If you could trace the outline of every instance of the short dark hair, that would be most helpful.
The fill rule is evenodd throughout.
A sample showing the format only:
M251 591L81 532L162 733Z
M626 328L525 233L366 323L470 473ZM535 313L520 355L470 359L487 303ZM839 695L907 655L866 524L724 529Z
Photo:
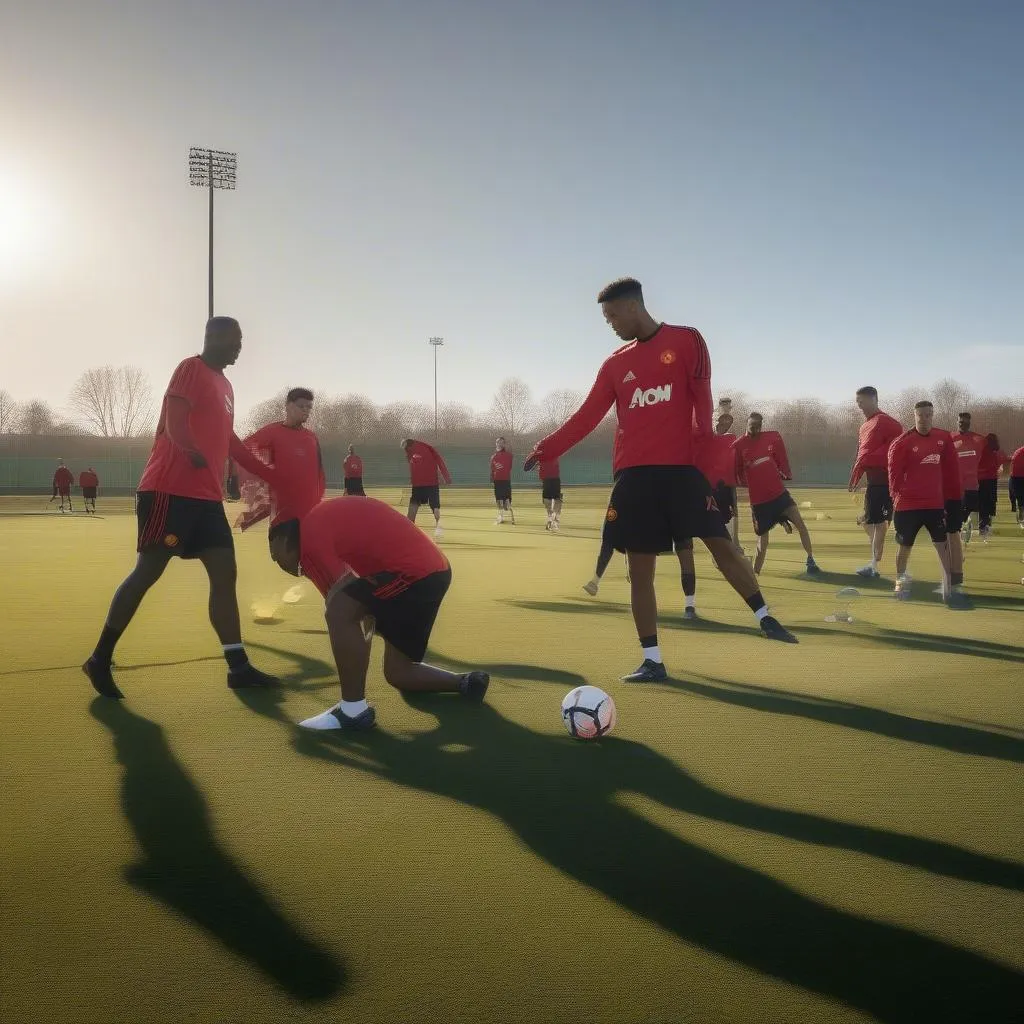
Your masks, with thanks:
M971 413L969 412L965 411L960 413L959 412L959 417L962 417L971 418Z
M207 321L206 330L207 335L218 333L231 328L240 329L239 323L236 318L225 316L214 316Z
M633 277L625 277L616 280L605 286L599 293L597 301L601 303L612 301L624 298L638 299L642 300L642 284Z
M300 400L314 401L314 396L311 390L303 387L292 388L287 394L286 401L289 403Z
M299 545L300 541L300 523L298 518L280 522L270 527L268 535L268 540L272 542L279 536L285 537L289 544Z
M933 402L926 400L922 400L915 403L914 410L924 408L933 408Z
M753 418L763 422L763 415L759 412L754 411L749 414L748 419Z
M856 396L868 396L877 399L878 395L878 392L876 388L872 386L864 386L856 390Z

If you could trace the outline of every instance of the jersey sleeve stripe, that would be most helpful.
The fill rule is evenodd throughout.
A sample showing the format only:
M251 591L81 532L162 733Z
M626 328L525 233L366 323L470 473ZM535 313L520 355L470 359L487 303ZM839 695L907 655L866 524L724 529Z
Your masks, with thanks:
M696 341L697 351L697 356L694 374L694 378L701 379L710 378L710 358L708 349L705 341L698 330L692 329Z

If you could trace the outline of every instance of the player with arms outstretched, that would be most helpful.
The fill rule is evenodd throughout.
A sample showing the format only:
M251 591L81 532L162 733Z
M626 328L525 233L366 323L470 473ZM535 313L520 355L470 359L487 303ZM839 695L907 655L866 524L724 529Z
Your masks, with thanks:
M363 477L364 468L362 458L356 453L353 445L348 445L346 458L343 462L343 486L345 495L360 496L365 496Z
M440 502L439 477L447 484L451 484L451 476L441 454L432 446L425 442L413 439L406 439L401 442L409 464L411 489L407 516L410 521L415 522L419 508L422 504L427 504L433 512L435 520L435 537L441 537L443 532L440 521Z
M762 414L754 411L749 415L746 434L734 442L736 474L738 483L748 489L755 535L758 539L753 569L758 576L763 568L769 541L769 533L775 525L792 526L796 528L806 555L806 573L811 576L820 575L821 571L814 559L809 532L795 503L782 481L793 480L783 439L777 431L764 431Z
M112 676L111 663L115 646L150 588L159 580L171 558L200 559L210 580L209 615L228 665L228 685L233 688L276 685L279 681L251 666L242 643L236 588L237 569L232 534L223 506L222 477L229 454L246 470L261 476L266 467L250 454L233 432L234 391L222 370L235 362L242 348L242 332L236 319L216 316L207 323L202 355L187 358L176 368L164 396L152 451L138 486L137 501L138 537L136 566L115 593L98 645L82 667L96 691L115 700L123 697Z
M583 405L563 426L536 444L524 467L529 470L540 461L558 458L596 428L611 406L615 405L621 438L614 466L615 482L606 515L603 537L628 555L631 581L631 605L643 655L642 666L625 678L630 681L654 681L668 678L657 638L657 602L654 584L657 555L691 538L702 538L720 570L753 610L765 636L794 643L795 639L769 613L751 570L731 540L705 476L696 468L699 443L711 433L710 360L705 342L697 330L655 322L645 307L640 282L628 277L605 287L598 296L605 319L625 344L605 360Z
M501 525L504 521L504 514L508 514L511 524L515 526L515 519L512 507L512 498L511 475L513 463L513 454L507 449L504 437L498 437L495 442L495 451L490 460L490 474L497 511L496 525Z
M365 688L373 631L385 640L383 670L387 682L405 692L454 692L476 701L484 698L490 680L487 672L454 673L423 663L434 622L451 582L450 564L438 547L403 514L377 499L366 497L356 503L343 497L322 502L304 517L279 523L270 529L270 547L272 559L289 574L307 576L325 598L327 626L340 680L341 700L326 711L301 722L302 727L318 730L366 730L376 723L376 710L365 700Z
M887 463L888 451L892 442L903 433L903 427L897 420L879 409L877 389L871 385L856 390L856 403L865 417L858 434L858 448L849 483L850 493L855 492L862 477L866 478L863 513L857 522L863 525L871 544L871 562L856 570L857 575L868 578L879 577L879 567L884 551L885 535L892 516L892 501L888 486Z

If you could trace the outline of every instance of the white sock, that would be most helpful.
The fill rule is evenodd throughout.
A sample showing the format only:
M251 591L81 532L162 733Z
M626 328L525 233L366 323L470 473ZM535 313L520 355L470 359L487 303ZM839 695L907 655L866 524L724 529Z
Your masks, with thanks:
M358 701L346 701L342 700L336 707L345 715L349 717L356 717L368 708L368 704L365 698Z
M878 567L878 562L873 556L870 563L871 570L877 571Z
M695 608L695 595L685 595L685 608Z
M765 605L760 608L754 612L756 620L759 623L767 616L769 615L769 611L767 605Z
M598 586L600 582L600 577L596 575L592 577L591 583L595 586Z
M645 660L650 660L657 663L662 663L662 657L659 646L652 647L642 648L642 652L644 656Z

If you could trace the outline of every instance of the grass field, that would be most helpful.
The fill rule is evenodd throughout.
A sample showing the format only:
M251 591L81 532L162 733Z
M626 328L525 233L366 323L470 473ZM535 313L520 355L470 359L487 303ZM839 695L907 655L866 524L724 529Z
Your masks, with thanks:
M293 582L268 561L265 534L238 537L240 603L274 602L278 622L243 630L254 663L285 678L281 694L237 695L227 689L223 661L205 613L205 575L196 563L172 563L115 654L124 704L97 699L77 667L92 648L113 590L133 562L133 517L0 516L2 907L0 1019L6 1022L294 1022L321 1021L882 1022L984 1024L1024 1020L1024 789L1020 766L1024 758L1024 539L1004 509L993 542L968 547L967 580L974 610L948 611L923 581L936 579L936 559L923 534L913 560L915 600L893 602L890 582L851 579L867 548L846 492L801 491L825 581L808 582L796 537L774 536L762 587L775 612L801 639L799 647L768 643L701 550L697 554L699 624L683 623L677 563L666 557L660 571L661 643L672 678L664 684L631 686L616 680L639 661L621 558L612 562L598 598L587 597L606 491L570 492L560 535L545 534L538 496L520 495L520 525L496 527L486 493L460 494L444 525L455 580L434 632L431 657L446 666L487 668L493 681L484 707L441 696L408 704L382 680L377 651L368 686L380 727L368 735L305 734L294 724L338 699L320 600L309 587L297 605L277 600ZM616 732L598 745L573 742L560 725L560 698L583 680L610 690L619 708ZM853 624L826 623L839 587L858 585ZM46 500L5 499L0 511L38 511Z

